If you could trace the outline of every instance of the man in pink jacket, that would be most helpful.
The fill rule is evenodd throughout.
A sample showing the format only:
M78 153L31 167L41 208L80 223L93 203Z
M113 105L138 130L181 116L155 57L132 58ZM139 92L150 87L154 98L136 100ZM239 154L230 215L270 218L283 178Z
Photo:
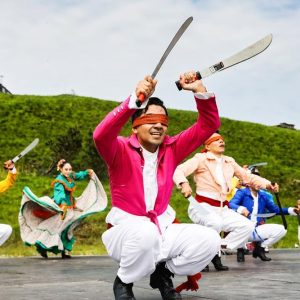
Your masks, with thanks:
M210 138L205 141L205 148L203 153L197 153L193 157L177 167L173 177L175 183L185 197L191 196L192 192L187 177L193 173L196 186L196 200L200 203L190 203L188 210L189 217L194 223L206 226L214 229L219 233L222 231L230 233L221 241L221 247L234 250L244 245L248 240L249 235L254 231L254 224L250 221L228 207L227 195L232 188L232 179L234 175L242 180L243 184L259 189L278 190L278 184L272 186L270 181L261 177L251 174L237 164L233 158L228 156L223 155L225 150L225 143L223 138L219 133L214 133ZM217 254L213 260L213 264L218 271L225 271L229 268L222 265L220 258Z
M94 131L94 140L98 151L105 161L108 168L112 201L112 208L105 221L112 227L103 233L102 239L110 256L120 264L113 287L115 299L135 299L132 291L133 283L151 274L150 281L151 287L159 289L163 299L182 299L180 294L174 289L171 277L175 275L194 275L203 269L216 253L220 246L220 237L214 230L193 224L174 224L175 212L169 205L173 185L172 176L177 165L208 138L220 125L218 113L214 95L207 92L201 81L196 79L196 72L189 72L180 76L180 82L184 90L189 90L193 92L199 114L197 121L189 128L173 137L167 135L168 123L168 112L160 99L154 97L149 98L153 93L157 82L148 76L138 83L135 91L122 103L106 116ZM128 137L118 136L122 128L131 116L132 118L132 135ZM139 109L136 105L136 99L142 93L147 99Z

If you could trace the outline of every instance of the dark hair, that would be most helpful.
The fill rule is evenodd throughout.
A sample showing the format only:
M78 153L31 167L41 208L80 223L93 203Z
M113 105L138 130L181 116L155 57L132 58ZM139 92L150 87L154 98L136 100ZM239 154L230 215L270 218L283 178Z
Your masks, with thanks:
M57 164L57 171L58 171L63 168L64 165L68 163L65 159L60 159Z
M139 117L143 114L146 113L150 105L154 105L161 106L164 110L167 116L168 116L168 112L167 109L164 105L163 101L156 97L150 97L146 106L144 109L140 109L136 110L134 114L133 114L131 118L132 122L133 123L135 119Z

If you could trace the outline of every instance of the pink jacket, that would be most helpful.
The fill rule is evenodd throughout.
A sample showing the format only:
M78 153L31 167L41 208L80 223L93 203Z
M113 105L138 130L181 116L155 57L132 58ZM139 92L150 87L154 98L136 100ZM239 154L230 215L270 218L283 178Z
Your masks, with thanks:
M130 98L128 98L105 117L104 119L96 128L93 135L96 147L99 153L103 158L107 164L110 181L110 185L112 201L112 205L121 209L133 215L150 217L146 211L146 207L144 198L143 177L142 171L144 163L142 149L135 134L125 138L117 135L136 109L130 109L128 105ZM165 212L170 200L173 186L172 176L177 165L186 157L198 147L214 132L219 128L220 124L217 108L214 97L207 100L202 100L196 99L198 112L201 114L196 123L186 130L173 137L166 136L163 143L159 146L157 179L158 187L158 193L154 209L156 215L158 216Z
M186 177L193 173L194 173L194 180L196 184L196 192L203 192L218 193L221 200L225 201L227 194L222 193L221 185L218 181L216 175L216 165L217 165L215 157L212 153L208 152L206 153L197 153L193 157L177 167L174 173L173 180L178 187L181 182L188 182ZM232 187L232 178L234 175L243 181L244 184L259 189L265 189L267 184L270 184L270 181L258 176L249 173L243 168L238 165L232 157L227 156L223 156L223 163L222 167L225 180L228 188L228 193Z

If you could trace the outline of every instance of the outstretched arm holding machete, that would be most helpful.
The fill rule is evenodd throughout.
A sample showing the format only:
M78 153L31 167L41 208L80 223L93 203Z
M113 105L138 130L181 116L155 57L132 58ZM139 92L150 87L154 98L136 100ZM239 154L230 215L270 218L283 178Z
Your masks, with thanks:
M37 137L33 142L28 145L23 151L12 159L5 162L4 165L4 169L8 169L9 170L7 178L3 181L0 182L0 193L3 192L13 185L13 184L15 181L17 173L15 166L15 163L21 158L34 148L39 142L39 140Z
M4 162L4 168L9 170L6 179L0 181L0 193L4 192L11 187L14 183L16 179L17 173L14 164L11 160ZM6 224L0 224L0 246L9 238L12 232L12 228L10 225Z
M9 160L4 163L4 168L8 170L7 178L1 181L0 182L0 193L4 192L11 187L14 183L16 179L17 173L15 166L12 160Z
M5 162L4 164L4 168L8 170L7 178L2 181L0 181L0 193L4 192L11 187L14 183L16 179L17 175L17 171L15 167L15 162L17 161L36 146L38 142L38 139L36 139L28 146L18 155L14 158ZM0 224L0 246L9 238L12 232L12 228L10 225L4 224Z
M16 179L17 173L13 163L11 160L4 162L4 167L9 170L6 179L0 181L0 193L4 192L11 187L14 183ZM10 225L6 224L0 224L0 246L9 238L12 232L12 228Z
M12 186L16 180L17 172L13 163L12 160L9 160L4 163L4 168L9 170L6 179L0 181L0 193L4 192ZM0 246L9 238L12 232L12 228L10 225L6 224L0 224Z

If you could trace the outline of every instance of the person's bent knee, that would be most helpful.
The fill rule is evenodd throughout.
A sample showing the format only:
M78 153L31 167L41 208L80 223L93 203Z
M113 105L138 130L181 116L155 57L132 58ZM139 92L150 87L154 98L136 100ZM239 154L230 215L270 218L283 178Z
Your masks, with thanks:
M207 233L209 237L208 241L207 242L211 244L211 248L213 248L217 251L216 252L219 250L221 243L221 238L219 232L211 228L207 228L209 231Z
M138 248L142 251L148 251L149 249L150 248L155 247L158 245L159 241L159 232L157 227L154 223L150 222L144 222L142 226L141 230L137 230L134 234L133 236L135 240L138 245Z
M9 238L10 236L11 235L13 230L11 226L10 225L6 225L7 227L7 234Z
M212 220L208 222L205 225L205 226L214 230L218 233L220 233L222 229L222 224L216 220Z
M216 252L218 251L221 243L221 238L219 234L215 229L203 226L199 226L198 224L198 227L194 227L193 230L193 240L194 242L199 241L201 241L201 245L206 245L210 247L208 248L214 247L212 248L216 248Z
M248 229L249 227L249 232L252 233L255 229L255 224L251 222L248 226L249 226Z
M12 233L12 227L10 225L6 224L1 224L1 228L0 241L0 246L9 238Z
M255 229L255 225L252 221L248 220L247 219L247 223L246 221L241 228L250 235Z
M6 224L1 224L2 230L3 231L5 236L7 236L7 239L12 233L12 227L10 225Z
M287 231L284 227L283 225L276 224L277 226L278 233L280 237L284 237L286 235Z

